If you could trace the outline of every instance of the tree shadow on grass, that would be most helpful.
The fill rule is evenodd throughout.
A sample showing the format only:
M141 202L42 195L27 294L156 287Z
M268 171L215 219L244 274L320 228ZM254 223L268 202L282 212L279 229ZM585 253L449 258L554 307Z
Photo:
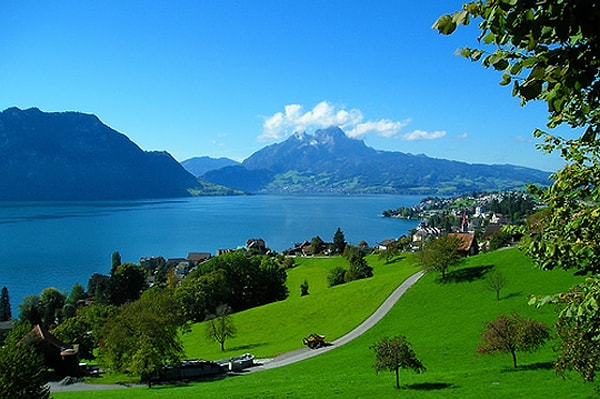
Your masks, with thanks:
M453 384L449 383L435 382L426 382L424 383L411 384L406 386L407 389L427 391L439 390L446 389L454 389L458 387Z
M507 295L501 296L501 299L508 299L516 297L523 297L523 292L521 291L517 292L514 292Z
M483 266L479 266L464 268L452 271L447 274L445 280L438 280L442 283L453 283L472 282L484 278L489 271L494 268L494 265L487 265Z
M395 256L393 257L389 260L384 263L386 265L388 265L399 262L400 261L406 259L406 256L405 256L399 255L401 256Z
M242 345L233 347L229 347L228 346L227 351L235 351L248 350L267 345L267 343L251 343L253 344Z
M530 364L522 365L518 365L517 368L509 367L504 368L501 372L505 373L508 372L533 371L538 370L550 370L554 369L554 363L550 361L551 362L539 362Z

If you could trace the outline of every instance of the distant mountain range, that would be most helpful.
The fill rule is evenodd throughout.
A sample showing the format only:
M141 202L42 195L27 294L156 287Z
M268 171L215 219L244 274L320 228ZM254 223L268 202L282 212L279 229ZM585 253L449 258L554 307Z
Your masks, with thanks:
M163 198L189 196L193 193L214 192L214 185L204 184L189 173L167 152L145 152L124 135L103 124L96 116L76 112L46 113L34 108L23 110L11 108L0 113L0 201L113 200Z
M334 127L318 130L314 134L296 133L284 141L259 150L241 163L225 158L214 159L206 157L188 159L180 164L167 152L145 152L124 135L105 125L94 115L73 112L47 113L35 108L25 110L10 108L0 113L0 201L47 201L145 199L179 197L194 195L227 195L245 193L383 193L412 194L450 194L466 192L523 188L525 183L548 184L549 173L517 166L471 164L397 152L378 151L365 145L363 141L348 138L342 130Z
M292 193L386 193L409 194L451 194L477 191L521 189L528 183L547 185L549 173L521 166L472 164L398 152L379 151L365 145L364 141L348 138L342 130L336 127L318 130L314 134L296 133L283 142L268 146L253 154L240 165L230 166L206 172L202 177L206 181L249 192Z
M219 158L213 158L206 156L196 157L185 160L181 162L181 165L189 172L195 176L199 177L208 172L213 170L220 169L224 167L229 166L240 165L240 162L227 158L223 157Z

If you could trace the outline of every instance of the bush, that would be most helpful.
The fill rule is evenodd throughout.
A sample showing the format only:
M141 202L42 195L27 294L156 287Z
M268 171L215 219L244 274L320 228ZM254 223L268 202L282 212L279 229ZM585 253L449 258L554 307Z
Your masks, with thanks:
M337 266L339 267L336 267L330 271L327 278L328 282L328 286L331 287L345 283L345 279L346 271L343 267Z

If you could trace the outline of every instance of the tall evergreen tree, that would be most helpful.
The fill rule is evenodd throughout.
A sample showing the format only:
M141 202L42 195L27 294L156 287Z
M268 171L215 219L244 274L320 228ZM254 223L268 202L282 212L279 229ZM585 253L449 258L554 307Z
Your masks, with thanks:
M10 300L8 290L6 286L4 286L1 291L0 298L0 321L8 321L12 319Z
M334 235L333 240L333 248L332 246L333 253L342 254L347 244L345 240L345 237L340 227L338 227Z
M114 275L117 270L122 263L121 255L118 251L114 251L112 255L111 262L111 276Z

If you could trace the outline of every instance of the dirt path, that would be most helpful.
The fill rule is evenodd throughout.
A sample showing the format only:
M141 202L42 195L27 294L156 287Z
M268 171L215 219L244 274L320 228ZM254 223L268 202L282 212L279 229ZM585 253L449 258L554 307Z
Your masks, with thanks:
M284 366L310 358L311 358L346 344L359 336L371 328L385 316L389 312L404 293L423 276L424 271L419 271L409 277L398 287L393 292L371 316L350 332L324 347L317 349L304 348L282 354L272 359L263 359L257 360L257 365L244 370L242 374L252 373ZM56 383L50 383L51 392L81 391L124 389L142 386L140 385L112 385L77 383L70 385L63 386Z

